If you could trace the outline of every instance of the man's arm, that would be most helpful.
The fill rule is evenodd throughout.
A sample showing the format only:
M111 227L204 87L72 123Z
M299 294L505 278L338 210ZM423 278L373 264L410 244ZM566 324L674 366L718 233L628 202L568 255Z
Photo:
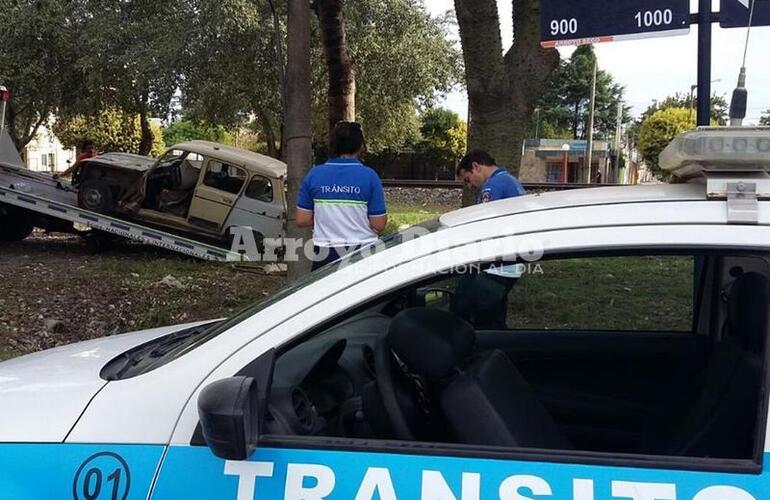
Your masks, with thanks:
M376 233L381 233L385 228L387 224L388 218L387 214L376 216L369 216L369 220L370 226Z
M307 227L313 227L314 221L313 211L308 210L298 207L295 212L295 221L297 226L302 228Z
M368 215L370 226L374 232L381 233L385 228L388 218L383 187L378 175L372 169L371 173L372 177L371 197L368 203Z
M314 223L314 214L313 210L314 206L314 202L309 183L309 173L303 180L298 193L295 214L295 222L298 227L313 227Z
M59 173L55 173L51 176L55 179L57 179L63 177L67 177L71 175L79 166L79 162L78 162L68 168L63 172Z

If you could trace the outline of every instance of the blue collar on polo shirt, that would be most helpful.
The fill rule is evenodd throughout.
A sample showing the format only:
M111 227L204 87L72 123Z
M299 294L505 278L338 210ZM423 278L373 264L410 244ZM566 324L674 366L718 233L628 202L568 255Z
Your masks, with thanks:
M326 165L362 165L361 161L357 158L329 158L326 163Z

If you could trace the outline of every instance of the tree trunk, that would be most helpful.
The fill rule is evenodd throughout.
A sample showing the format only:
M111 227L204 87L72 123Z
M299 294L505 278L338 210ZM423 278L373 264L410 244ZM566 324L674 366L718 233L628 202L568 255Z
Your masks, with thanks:
M313 6L320 23L322 41L324 46L328 70L328 112L329 150L332 151L333 128L340 121L355 121L355 68L347 46L343 8L345 0L316 0Z
M288 166L288 200L287 237L293 241L308 242L311 237L311 230L298 228L294 222L294 214L300 183L312 165L311 88L310 43L310 8L307 0L289 0L287 26L287 111L285 119L285 140L284 159ZM292 282L309 271L310 264L301 247L296 253L298 260L293 259L292 251L287 254L288 266L288 280Z
M468 149L480 148L489 152L499 163L508 167L512 173L517 174L520 165L522 145L534 106L544 89L548 77L558 64L559 57L556 49L542 49L540 45L539 0L513 0L514 44L503 58L498 13L496 0L454 0L465 64L470 116Z
M256 113L257 120L259 121L263 134L264 134L267 147L267 155L274 158L280 158L282 151L276 144L276 135L272 124L266 112L260 107Z
M147 109L143 106L139 114L141 133L141 137L138 154L145 156L149 156L152 150L153 140L153 134L147 114Z
M467 90L469 99L469 112L472 118L469 128L469 138L468 149L482 149L487 151L500 163L510 167L514 164L515 156L511 142L511 131L514 127L512 110L507 104L510 100L510 85L502 57L502 45L496 0L455 0L455 5L465 65Z
M24 149L35 137L40 128L47 119L49 114L47 110L40 113L34 124L29 120L22 124L19 131L18 114L15 107L9 102L6 109L6 128L17 150L20 154L24 154Z
M520 165L523 142L526 138L527 125L531 123L535 106L545 90L550 76L559 64L559 52L555 49L545 49L540 46L540 0L513 0L513 29L514 37L513 44L504 57L510 86L510 99L513 122L510 140L515 160L507 164L513 173L518 174Z
M579 139L578 134L578 129L580 118L580 105L581 101L580 100L575 104L574 111L572 121L572 125L573 139Z

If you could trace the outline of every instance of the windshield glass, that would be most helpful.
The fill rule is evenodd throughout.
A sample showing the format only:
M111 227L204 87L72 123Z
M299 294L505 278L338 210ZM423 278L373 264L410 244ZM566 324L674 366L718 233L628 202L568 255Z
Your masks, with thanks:
M124 365L130 365L130 376L135 376L149 371L180 357L259 312L307 286L338 271L343 264L349 265L392 248L417 237L435 232L443 227L437 218L398 232L385 238L374 244L362 248L343 259L332 262L316 270L289 284L271 296L260 301L227 320L210 325L189 335L178 335L169 342L165 342L161 349L154 348L151 352L141 348L138 352L125 353L125 362L115 361L115 370L120 372L111 376L121 378L126 378ZM139 363L139 359L145 357L146 351L152 353L152 362Z

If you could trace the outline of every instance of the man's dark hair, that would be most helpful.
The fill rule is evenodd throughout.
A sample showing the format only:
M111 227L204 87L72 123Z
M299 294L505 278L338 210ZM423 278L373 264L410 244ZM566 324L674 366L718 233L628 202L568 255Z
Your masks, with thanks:
M496 161L490 154L483 150L475 149L467 153L461 160L457 168L457 175L461 175L461 171L465 171L472 172L472 163L477 163L481 165L490 166L496 166Z
M86 151L86 150L95 149L95 144L94 140L86 139L81 142L81 150Z
M364 138L361 124L357 122L349 122L341 121L336 124L334 130L333 153L337 156L344 154L354 154L360 151L364 144Z

